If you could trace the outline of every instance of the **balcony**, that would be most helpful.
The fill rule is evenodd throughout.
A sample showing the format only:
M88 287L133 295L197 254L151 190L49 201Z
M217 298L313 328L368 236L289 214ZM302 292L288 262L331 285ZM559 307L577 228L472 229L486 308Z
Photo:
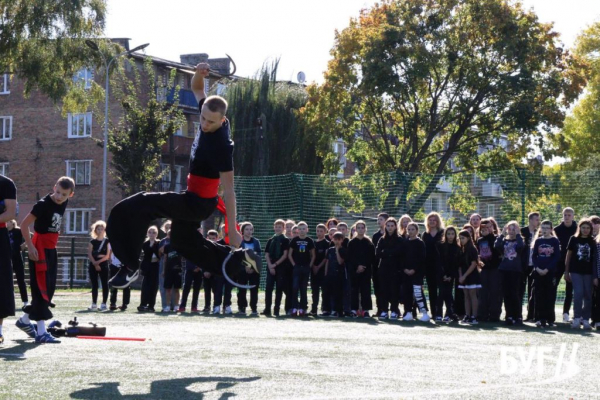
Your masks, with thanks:
M436 186L437 191L445 193L452 193L452 186L451 182L449 182L444 178L442 178L438 184Z
M481 186L482 188L482 196L485 197L502 197L503 193L501 185L493 183L487 182L483 182Z
M191 109L198 110L198 103L192 91L185 89L179 89L179 106ZM167 90L167 88L157 88L157 98L159 101L163 100L170 104L174 102L175 87L170 90Z

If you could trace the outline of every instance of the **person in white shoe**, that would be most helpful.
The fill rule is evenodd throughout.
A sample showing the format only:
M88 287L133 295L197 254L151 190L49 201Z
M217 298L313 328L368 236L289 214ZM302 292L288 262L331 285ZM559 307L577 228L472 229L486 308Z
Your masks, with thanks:
M479 270L479 254L473 242L473 238L470 232L466 230L462 230L459 234L459 242L461 249L458 256L459 275L458 278L459 283L458 288L463 290L464 294L466 316L470 317L465 321L477 325L478 305L477 291L481 288L481 282Z
M592 237L593 224L589 219L583 219L579 222L577 232L569 241L565 266L565 280L572 283L574 294L574 317L572 325L573 328L579 328L580 324L584 324L584 328L589 328L589 320L591 315L592 299L593 272L597 257L597 248L596 243Z
M0 175L0 344L4 342L2 327L4 318L15 315L15 306L13 276L13 272L11 258L11 246L6 223L10 221L15 217L17 208L16 187L12 180Z
M384 235L377 243L376 252L376 256L379 260L379 265L377 269L380 292L378 304L379 318L386 319L389 311L398 315L399 311L400 263L400 256L402 249L402 244L405 240L398 233L398 226L395 218L389 217L385 223L385 231Z
M106 310L106 303L108 299L109 293L108 281L109 277L109 268L108 261L110 257L109 250L109 242L105 232L106 222L99 220L92 225L90 235L92 239L89 243L87 254L89 262L88 269L88 274L92 287L92 306L88 309L94 311L98 309L97 305L98 293L98 278L100 278L102 287L102 311Z
M541 228L536 234L532 241L532 260L534 268L533 273L533 285L532 287L534 299L534 318L538 327L546 327L554 314L553 290L553 279L556 273L556 267L560 259L561 254L560 249L560 243L554 232L552 223L547 220L541 223Z
M407 239L403 241L401 250L402 258L402 286L404 306L406 314L403 320L408 321L413 319L411 311L414 299L421 314L420 320L426 322L430 320L425 303L425 298L423 292L423 280L425 276L426 248L425 244L422 239L418 237L419 229L417 223L412 222L407 225L406 230L408 235Z

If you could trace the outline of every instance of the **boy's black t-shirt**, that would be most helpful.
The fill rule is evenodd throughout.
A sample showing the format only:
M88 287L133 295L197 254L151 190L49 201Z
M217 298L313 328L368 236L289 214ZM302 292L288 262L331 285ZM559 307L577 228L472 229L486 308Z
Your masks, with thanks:
M316 248L313 239L307 236L303 239L296 237L291 240L290 245L290 249L293 250L292 257L295 264L301 264L299 265L309 266L311 259L311 250Z
M592 274L594 258L596 251L596 244L593 238L590 237L586 238L577 237L573 236L569 241L568 248L572 253L569 266L569 272L581 274Z
M148 240L142 245L143 255L143 262L148 263L155 262L159 262L159 242L155 241L153 245L150 244L150 240Z
M173 271L182 271L182 258L180 254L176 251L172 249L171 245L170 243L164 246L163 252L167 258L166 261L166 270Z
M0 214L5 211L5 205L4 200L16 200L16 187L13 181L10 179L0 175Z
M229 121L226 119L220 128L214 132L206 133L201 130L196 134L191 150L189 169L190 174L202 177L217 179L220 177L220 172L226 172L233 171L233 154L234 144L230 137L230 132ZM199 103L200 112L206 99L202 99Z
M315 260L315 265L319 265L326 257L326 255L327 251L330 246L330 243L326 238L320 241L314 241L316 257Z
M576 221L573 221L571 226L567 227L563 222L554 228L554 232L559 240L561 249L561 260L564 264L568 248L569 241L571 237L575 235L578 227Z
M31 214L35 216L34 229L38 234L53 233L59 233L60 231L62 219L68 203L68 200L59 205L53 201L50 194L49 194L37 202L33 207Z
M284 252L289 249L290 240L282 234L280 235L275 235L268 240L265 249L265 253L269 254L271 262L275 262L281 258Z
M103 257L108 253L109 241L108 239L104 239L104 244L102 240L94 239L90 240L90 244L92 244L92 255L96 261ZM106 261L101 263L101 266L107 266L108 264L108 260ZM99 247L102 246L101 248Z

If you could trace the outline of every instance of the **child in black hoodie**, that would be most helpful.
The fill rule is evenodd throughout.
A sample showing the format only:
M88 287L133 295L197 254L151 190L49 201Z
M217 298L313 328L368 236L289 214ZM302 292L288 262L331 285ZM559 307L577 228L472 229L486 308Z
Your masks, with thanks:
M477 241L477 246L482 267L480 275L482 287L479 292L479 302L478 319L483 322L499 322L502 309L502 298L501 277L498 268L500 261L500 254L494 247L497 238L494 232L492 222L488 219L482 219L480 226L480 237Z
M391 217L387 219L385 226L385 234L378 242L376 250L376 255L380 260L378 270L378 277L380 285L380 298L379 319L384 320L388 318L388 310L392 312L389 314L390 319L398 319L399 311L399 286L400 278L399 274L400 268L400 255L403 239L398 235L397 222L395 218Z
M454 226L450 226L445 229L443 241L437 244L437 250L439 254L439 262L438 273L441 279L441 288L442 296L438 297L437 301L435 319L436 322L449 322L453 319L458 319L454 312L454 302L452 293L455 281L458 276L458 256L460 249L458 242L458 232ZM446 314L442 320L443 308L443 303L446 303Z
M424 242L418 236L419 229L416 223L412 222L407 225L408 238L403 242L403 253L404 259L402 267L403 295L404 305L406 314L402 320L409 321L413 320L411 309L413 304L413 296L422 315L419 320L427 323L430 319L427 310L422 286L425 273L426 247Z

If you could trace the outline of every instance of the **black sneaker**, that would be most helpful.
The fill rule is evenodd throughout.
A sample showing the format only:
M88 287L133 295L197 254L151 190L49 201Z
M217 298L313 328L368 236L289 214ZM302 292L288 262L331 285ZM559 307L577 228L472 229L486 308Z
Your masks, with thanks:
M138 306L137 309L139 312L148 312L149 310L150 309L146 306Z
M370 316L370 315L369 311L364 311L363 316L363 318L369 318Z
M114 311L118 309L116 305L117 304L110 304L109 310L112 311Z
M323 311L321 314L322 317L328 317L332 314L328 311Z
M270 310L266 309L264 310L263 310L261 314L265 316L271 316L271 314Z
M504 324L507 326L513 326L515 323L513 319L509 317L507 319L506 317Z
M246 311L245 308L239 308L237 314L240 315L246 315Z
M332 312L328 315L331 317L337 317L339 316L337 312L335 311Z
M109 280L109 285L114 288L123 289L129 287L134 281L138 279L139 275L139 269L134 271L127 267L122 267L119 271L114 277Z
M277 309L274 309L273 315L277 317L281 316L280 315L280 311L279 308L275 308Z
M520 319L515 320L514 323L515 326L523 326L523 320L519 318Z
M472 325L477 325L479 323L476 317L471 317L470 321L468 322Z
M126 311L128 307L127 305L122 305L117 308L122 311Z

